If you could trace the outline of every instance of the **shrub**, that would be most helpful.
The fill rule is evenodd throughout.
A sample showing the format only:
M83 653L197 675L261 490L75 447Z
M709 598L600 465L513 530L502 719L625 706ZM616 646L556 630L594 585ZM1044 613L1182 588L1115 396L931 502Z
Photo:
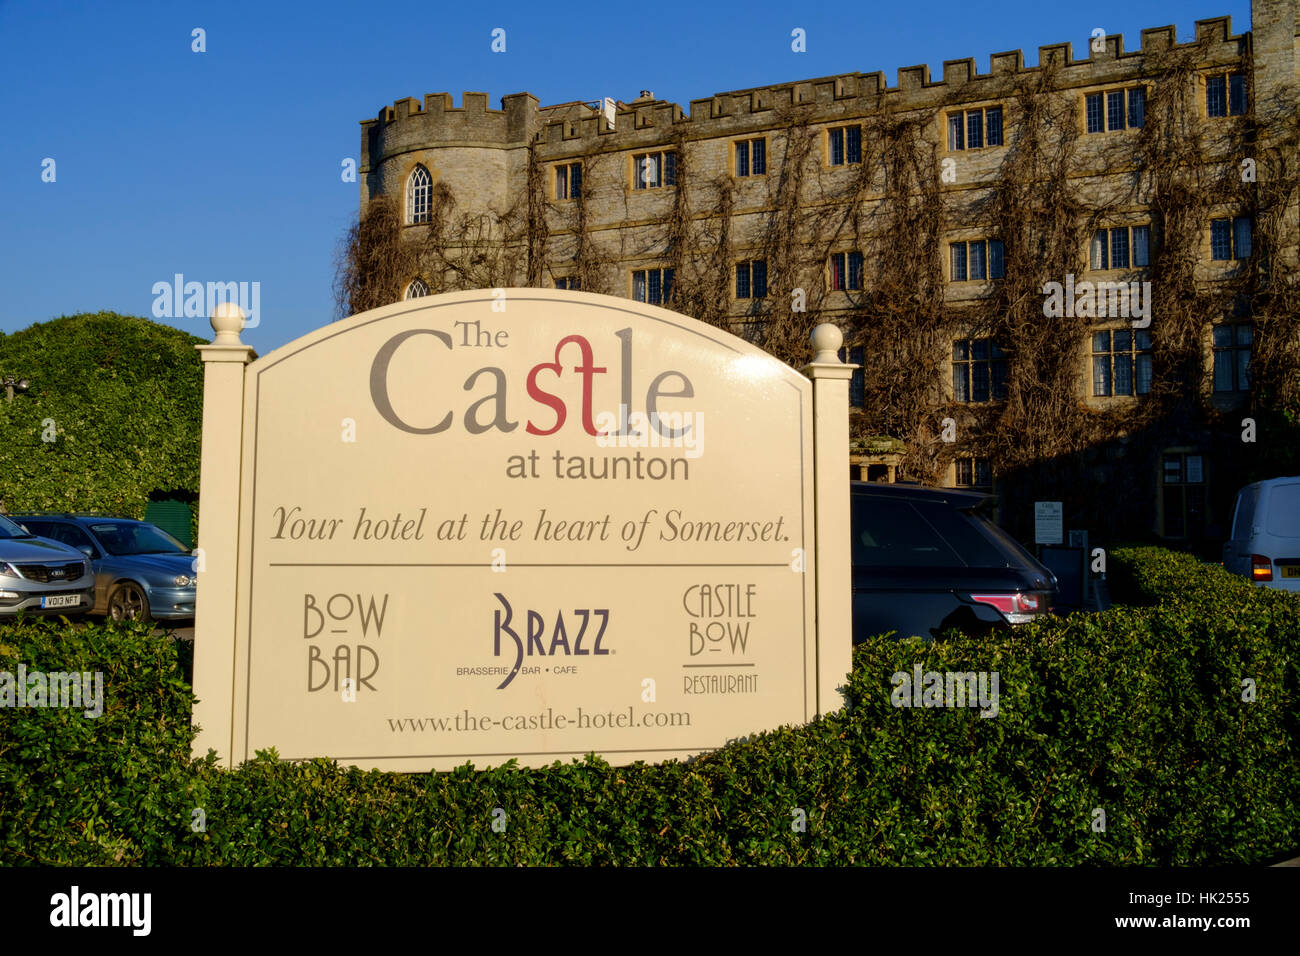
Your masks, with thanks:
M782 727L687 762L613 767L596 757L541 769L497 768L406 775L342 767L325 758L289 765L267 751L233 771L192 759L184 648L139 626L80 628L45 621L0 627L0 669L104 670L107 710L97 721L59 710L4 710L0 715L0 841L5 861L30 864L337 865L686 865L695 864L1186 865L1260 862L1300 843L1300 729L1297 724L1300 599L1262 590L1186 556L1142 548L1112 555L1117 577L1150 604L1033 623L994 639L954 638L940 642L873 640L856 647L843 710L802 727ZM891 675L917 664L925 671L997 671L1000 694L998 716L982 719L976 709L894 708ZM1242 700L1242 680L1255 681L1255 701ZM197 807L206 815L204 832L191 829Z
M196 348L204 339L146 319L105 312L62 317L7 335L0 333L0 369L30 378L30 392L9 403L0 402L0 499L11 514L38 511L92 511L142 518L152 491L198 494L203 374Z

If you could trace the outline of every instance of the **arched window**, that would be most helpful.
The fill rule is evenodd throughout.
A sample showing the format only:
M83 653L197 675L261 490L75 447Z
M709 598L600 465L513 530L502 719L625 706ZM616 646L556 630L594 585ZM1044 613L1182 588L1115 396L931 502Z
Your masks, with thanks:
M411 299L428 296L430 293L428 286L422 279L416 278L407 287L404 297L406 299Z
M432 186L431 176L424 166L418 165L408 179L407 194L407 224L427 223L430 217Z

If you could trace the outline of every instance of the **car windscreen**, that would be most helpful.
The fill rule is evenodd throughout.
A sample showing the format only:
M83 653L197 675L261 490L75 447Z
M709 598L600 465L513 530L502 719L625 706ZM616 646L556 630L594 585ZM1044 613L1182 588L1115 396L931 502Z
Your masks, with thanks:
M29 537L28 532L11 520L0 514L0 539L17 538L22 538Z
M149 554L189 554L188 549L176 539L161 529L149 524L121 522L103 522L89 525L90 529L108 553L115 556L127 556Z
M1283 537L1300 537L1300 483L1290 483L1273 486L1269 496L1267 524L1265 529L1268 534Z
M1000 568L1025 565L1022 549L1000 529L978 514L959 510L948 502L917 500L906 501L858 494L852 498L852 562L857 567L971 567Z

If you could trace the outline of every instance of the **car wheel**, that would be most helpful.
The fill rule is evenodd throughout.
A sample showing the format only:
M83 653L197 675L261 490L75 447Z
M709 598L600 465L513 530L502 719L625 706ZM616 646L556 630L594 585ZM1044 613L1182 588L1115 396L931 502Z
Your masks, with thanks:
M129 581L118 585L113 589L108 602L108 616L113 622L134 621L147 622L152 620L147 596L138 584Z

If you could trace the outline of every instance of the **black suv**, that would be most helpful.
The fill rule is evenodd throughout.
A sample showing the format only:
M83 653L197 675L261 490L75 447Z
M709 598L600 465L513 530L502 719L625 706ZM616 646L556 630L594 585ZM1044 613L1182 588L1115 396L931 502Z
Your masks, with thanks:
M913 485L851 482L851 504L853 587L853 641L857 642L892 630L899 639L914 636L933 639L951 627L972 635L1024 622L1050 610L1058 586L1055 576L990 519L997 500L993 495Z

